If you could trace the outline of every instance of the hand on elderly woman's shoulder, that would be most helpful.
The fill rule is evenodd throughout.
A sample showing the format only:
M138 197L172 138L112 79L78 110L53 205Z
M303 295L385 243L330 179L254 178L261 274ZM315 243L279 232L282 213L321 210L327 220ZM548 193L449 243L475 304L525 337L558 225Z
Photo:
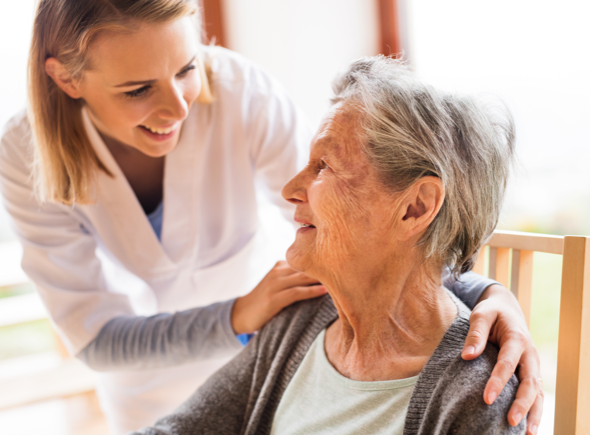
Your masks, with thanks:
M508 414L508 422L514 427L527 415L527 435L537 434L543 407L543 396L539 357L529 332L525 319L517 301L510 291L499 285L492 285L486 290L473 310L470 319L470 327L462 355L465 360L473 360L483 353L488 340L498 345L500 349L497 362L484 390L484 401L492 405L516 370L520 382L515 399Z

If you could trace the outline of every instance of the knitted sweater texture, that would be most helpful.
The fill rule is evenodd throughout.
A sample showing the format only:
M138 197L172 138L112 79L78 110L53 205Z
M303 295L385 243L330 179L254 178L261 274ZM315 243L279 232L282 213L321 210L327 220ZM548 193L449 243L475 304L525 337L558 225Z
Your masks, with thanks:
M328 294L319 298L298 303L287 308L264 327L240 354L217 372L172 414L157 421L154 426L140 430L134 435L231 435L269 435L277 407L284 392L316 336L337 318L337 312ZM469 435L525 434L525 418L517 427L511 427L507 422L506 416L516 393L518 382L514 375L492 406L487 406L483 400L483 390L497 359L498 349L489 343L483 354L473 361L464 361L460 355L469 327L469 311L458 299L451 295L458 307L459 313L419 376L409 405L404 428L404 435L438 435L446 434Z

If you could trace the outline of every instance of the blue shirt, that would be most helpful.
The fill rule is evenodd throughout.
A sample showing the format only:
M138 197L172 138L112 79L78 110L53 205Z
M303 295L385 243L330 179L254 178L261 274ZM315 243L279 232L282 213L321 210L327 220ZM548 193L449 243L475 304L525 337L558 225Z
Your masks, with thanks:
M159 240L161 240L161 236L163 216L163 202L162 200L154 211L146 215L155 233Z

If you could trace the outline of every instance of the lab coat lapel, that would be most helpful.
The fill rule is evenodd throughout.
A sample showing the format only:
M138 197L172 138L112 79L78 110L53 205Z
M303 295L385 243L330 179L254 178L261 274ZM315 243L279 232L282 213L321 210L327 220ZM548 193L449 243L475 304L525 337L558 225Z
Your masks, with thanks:
M164 212L162 234L162 244L169 258L178 264L183 259L194 259L196 249L198 245L198 220L199 188L202 184L203 171L199 170L199 166L202 162L203 151L210 132L210 122L211 110L210 106L195 103L183 125L179 142L173 151L166 156L164 192Z
M115 256L130 270L143 276L171 272L177 267L167 255L152 228L144 212L131 187L92 123L88 115L84 109L83 118L87 134L99 158L114 176L112 178L100 170L97 179L97 202L89 206L81 206L87 209L89 214L94 216L94 225L104 243Z

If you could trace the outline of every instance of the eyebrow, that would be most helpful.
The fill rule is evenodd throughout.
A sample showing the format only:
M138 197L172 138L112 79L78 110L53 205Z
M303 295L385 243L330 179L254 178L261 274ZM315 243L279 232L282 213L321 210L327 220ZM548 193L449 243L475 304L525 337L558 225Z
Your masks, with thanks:
M117 88L122 87L127 87L141 85L150 85L158 81L156 80L158 79L149 79L151 80L132 81L128 81L124 83L113 86ZM196 57L196 54L189 62L180 69L180 73L181 72L187 68L195 61Z

